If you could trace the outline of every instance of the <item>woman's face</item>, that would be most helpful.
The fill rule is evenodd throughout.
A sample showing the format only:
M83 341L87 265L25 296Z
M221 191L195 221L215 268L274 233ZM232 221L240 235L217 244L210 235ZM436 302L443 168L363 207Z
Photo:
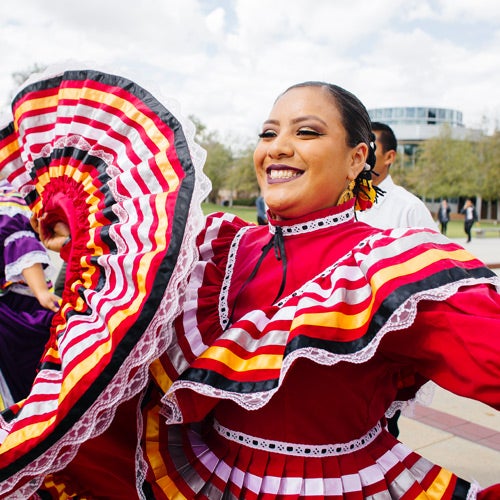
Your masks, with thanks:
M314 211L336 205L340 195L350 181L354 179L364 167L368 149L368 145L361 143L354 147L348 146L346 132L343 126L340 113L333 98L325 88L312 86L292 89L278 99L262 129L261 138L254 153L254 162L259 185L266 202L272 214L278 219L292 218L308 214Z

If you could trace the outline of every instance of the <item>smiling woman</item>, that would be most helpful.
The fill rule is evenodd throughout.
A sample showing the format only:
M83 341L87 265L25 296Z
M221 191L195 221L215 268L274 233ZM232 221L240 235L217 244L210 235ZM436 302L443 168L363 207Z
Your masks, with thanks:
M357 133L355 137L348 136L349 132L344 126L344 120L336 104L337 100L341 102L347 101L348 94L342 89L320 85L299 85L290 89L278 98L268 119L264 124L259 143L254 154L254 161L259 185L273 216L278 219L285 219L302 215L337 204L340 196L365 168L371 139L370 121L365 118L362 128L353 127Z
M398 442L386 429L386 417L412 403L427 380L500 409L500 279L472 255L436 231L421 229L380 230L356 221L354 207L368 208L374 196L369 177L374 162L373 139L366 109L354 95L336 86L316 81L292 87L279 96L263 126L254 157L258 182L269 208L267 227L248 223L230 214L209 214L195 240L185 239L178 251L198 250L193 268L161 251L172 268L135 267L130 279L152 278L142 290L144 320L129 327L130 315L117 301L108 306L105 297L115 295L114 287L100 288L98 300L74 277L65 296L86 313L92 305L98 314L78 315L74 321L89 323L85 331L66 329L54 338L54 349L62 343L60 363L46 364L54 379L67 377L72 390L58 397L73 404L55 408L40 401L37 383L28 399L30 413L10 411L2 429L9 446L4 452L2 494L41 485L38 492L44 497L192 499L252 498L361 498L454 500L499 498L500 485L486 489L435 464ZM102 242L126 253L126 245L117 245L132 232L132 240L147 246L151 235L168 245L174 235L161 238L163 228L140 235L139 227L159 228L164 209L173 206L155 199L154 210L135 226L126 210L97 211L99 220L112 225L116 215L123 224L105 233ZM87 365L72 364L71 353L78 352L85 361L88 349L101 340L100 317L110 311L123 321L113 321L110 348L89 373L106 374L88 389ZM149 177L146 168L132 174L123 178L142 191L170 172L167 164L159 168L146 151L157 150L142 126L146 162L156 175ZM190 152L176 121L161 106L162 113L151 117L170 138L176 152ZM171 211L173 227L192 226L200 211L184 211L185 197L174 188L171 194L183 208ZM43 422L46 417L48 430L27 443L12 431L21 420ZM101 169L112 176L131 161L128 148L113 156L99 155ZM84 262L89 248L74 241L94 241L65 221L72 230L69 253L72 262ZM126 271L126 260L108 266L105 259L89 260L111 285ZM90 204L89 211L104 207L113 199L99 194L117 188L113 180L100 177L96 205ZM188 274L187 282L175 287L168 282L169 272ZM86 122L85 134L93 138L95 121L79 114L76 123ZM89 87L117 81L91 72ZM87 418L96 405L104 411L98 424ZM159 289L167 288L158 305L149 300ZM0 159L7 169L11 166L6 146ZM121 140L127 142L137 131L124 129ZM119 116L130 107L125 103L112 111ZM142 354L143 342L149 340L148 358ZM79 165L78 154L71 156L71 166ZM86 113L87 106L76 106L73 112ZM29 184L31 176L12 176ZM49 150L39 143L32 153ZM49 426L63 418L56 432ZM79 83L71 73L69 87ZM161 144L154 159L163 158ZM60 435L71 451L59 445ZM46 169L48 161L34 164Z

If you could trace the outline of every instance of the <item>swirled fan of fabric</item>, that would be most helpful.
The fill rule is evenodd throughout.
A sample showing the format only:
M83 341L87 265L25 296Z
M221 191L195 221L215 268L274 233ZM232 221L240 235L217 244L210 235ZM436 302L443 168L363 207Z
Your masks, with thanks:
M72 242L68 260L67 282L61 309L53 323L51 338L29 396L4 412L0 418L0 497L15 490L27 495L34 491L46 473L61 468L71 460L82 442L104 431L113 417L117 405L138 393L147 381L149 364L162 353L168 343L170 326L182 303L182 291L196 254L194 241L203 219L200 204L209 191L209 181L201 171L206 153L193 141L194 127L184 125L152 94L127 78L92 70L73 70L43 77L25 86L13 100L13 122L0 132L0 168L23 195L36 216L66 220L71 228Z

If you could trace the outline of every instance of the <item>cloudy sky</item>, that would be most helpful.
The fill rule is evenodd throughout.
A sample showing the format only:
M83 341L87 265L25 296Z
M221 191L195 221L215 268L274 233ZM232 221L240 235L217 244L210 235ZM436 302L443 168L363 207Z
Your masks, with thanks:
M111 68L124 76L136 78L149 89L179 100L183 114L196 116L211 130L218 131L225 140L243 141L255 138L276 96L289 85L306 80L325 80L342 86L355 93L368 107L429 105L457 109L463 112L466 126L491 128L500 122L500 2L495 0L105 0L0 0L0 104L8 103L15 88L12 73L72 60Z

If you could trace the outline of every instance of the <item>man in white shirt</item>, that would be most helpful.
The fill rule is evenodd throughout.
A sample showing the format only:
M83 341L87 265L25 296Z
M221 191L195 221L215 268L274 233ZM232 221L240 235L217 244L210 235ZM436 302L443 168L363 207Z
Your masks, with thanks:
M401 227L426 227L437 230L437 226L432 217L430 212L421 200L401 186L395 184L389 173L390 167L394 162L397 152L397 140L393 131L388 125L378 122L372 122L372 130L375 136L376 151L375 149L376 162L373 171L372 182L385 192L383 196L379 196L376 203L368 210L356 213L358 220L379 228L385 229ZM399 433L398 421L401 411L397 411L395 415L387 420L388 429L393 436L398 437Z
M372 122L372 130L376 138L375 142L376 146L376 160L372 182L386 193L379 197L371 209L357 213L358 220L382 229L401 227L426 227L438 229L429 210L421 200L401 186L395 184L390 175L389 170L395 159L397 152L397 142L394 132L388 125L378 122Z

